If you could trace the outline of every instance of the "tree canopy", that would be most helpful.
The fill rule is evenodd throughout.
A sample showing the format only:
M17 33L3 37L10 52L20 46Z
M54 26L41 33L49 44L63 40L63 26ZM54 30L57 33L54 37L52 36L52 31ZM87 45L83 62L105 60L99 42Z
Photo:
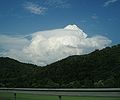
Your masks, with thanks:
M96 50L93 52L89 54L83 55L77 55L71 56L51 64L44 67L42 67L35 65L30 64L22 63L16 60L6 57L0 57L0 87L30 87L49 88L86 88L105 87L120 87L120 44L110 47L107 47L101 50Z

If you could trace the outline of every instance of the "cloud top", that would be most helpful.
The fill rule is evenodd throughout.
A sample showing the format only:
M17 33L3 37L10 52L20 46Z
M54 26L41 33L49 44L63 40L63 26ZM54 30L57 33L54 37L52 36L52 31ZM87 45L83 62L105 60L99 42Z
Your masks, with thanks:
M31 38L32 38L31 40L27 40L27 41L22 48L12 49L10 48L7 52L3 52L5 53L1 56L8 56L22 61L31 63L36 64L41 66L45 66L46 65L54 62L69 56L74 55L79 55L88 53L96 49L101 49L109 45L112 42L107 37L101 36L97 35L99 36L88 37L86 33L83 32L78 26L74 25L69 25L62 29L57 29L45 31L41 31L33 33ZM23 41L26 41L26 37L25 40ZM19 41L19 42L23 43L20 41ZM2 41L4 41L3 39Z

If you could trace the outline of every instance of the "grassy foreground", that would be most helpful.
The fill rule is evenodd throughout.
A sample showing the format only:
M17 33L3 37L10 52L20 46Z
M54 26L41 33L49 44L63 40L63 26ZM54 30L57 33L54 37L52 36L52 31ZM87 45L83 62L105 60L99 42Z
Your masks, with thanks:
M57 96L47 96L32 94L17 94L16 96L16 100L59 100ZM62 96L62 100L120 100L120 97L80 97L66 96ZM14 97L13 93L1 93L0 91L0 100L14 100Z

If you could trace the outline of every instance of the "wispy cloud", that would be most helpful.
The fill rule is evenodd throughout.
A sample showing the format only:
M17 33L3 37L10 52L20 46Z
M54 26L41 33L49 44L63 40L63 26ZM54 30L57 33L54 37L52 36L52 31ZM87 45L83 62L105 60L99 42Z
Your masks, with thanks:
M98 16L95 14L90 17L95 20L98 19Z
M109 6L109 5L114 3L118 1L119 0L109 0L103 3L105 4L103 5L104 7Z
M86 23L87 21L88 20L83 19L79 21L82 23Z
M47 8L41 6L32 2L27 2L24 4L24 8L30 12L30 13L37 14L39 15L44 13L45 12Z
M45 4L50 5L48 6L52 6L58 8L69 8L70 6L70 4L66 1L68 0L46 0Z
M45 14L43 13L51 7L56 8L69 8L70 6L70 2L69 4L67 0L45 0L41 3L41 1L38 5L38 3L30 2L25 2L23 5L24 8L28 11L33 14L36 14L38 15ZM40 6L40 4L44 5L42 6ZM47 5L47 9L46 7Z

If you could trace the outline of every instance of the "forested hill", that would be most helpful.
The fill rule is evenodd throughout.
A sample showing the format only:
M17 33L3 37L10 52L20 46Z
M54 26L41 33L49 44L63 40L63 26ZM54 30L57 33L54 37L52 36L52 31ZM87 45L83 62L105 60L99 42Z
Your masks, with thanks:
M5 58L1 57L0 60L0 87L40 87L42 88L47 87L51 88L52 87L56 88L60 87L65 88L73 88L100 87L120 87L120 45L116 45L111 47L106 47L105 49L101 50L96 50L93 52L89 54L83 55L79 55L71 56L69 57L44 67L40 67L35 65L22 63L10 58Z

